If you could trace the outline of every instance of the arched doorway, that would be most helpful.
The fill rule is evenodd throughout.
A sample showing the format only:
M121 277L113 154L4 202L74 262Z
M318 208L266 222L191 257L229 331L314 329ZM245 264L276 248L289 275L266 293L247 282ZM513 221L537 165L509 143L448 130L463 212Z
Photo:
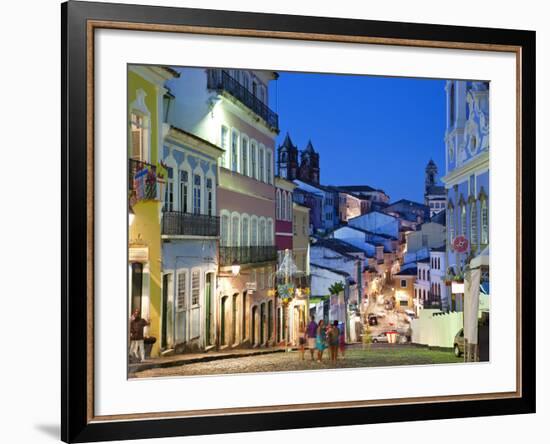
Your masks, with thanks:
M227 318L227 306L228 296L223 296L221 300L220 315L220 345L227 345L226 335L227 321L226 316Z
M212 289L212 277L213 273L207 273L205 280L205 343L207 347L213 345L213 335L212 322L213 318Z
M265 341L265 332L266 314L265 309L267 304L263 303L262 303L260 307L260 345L264 345Z
M238 341L237 340L237 314L238 294L234 294L232 298L231 319L231 344L235 345Z
M257 337L256 330L257 322L256 318L257 316L257 306L253 306L255 307L252 307L251 320L251 333L250 331L251 339L251 344L252 346L256 345Z

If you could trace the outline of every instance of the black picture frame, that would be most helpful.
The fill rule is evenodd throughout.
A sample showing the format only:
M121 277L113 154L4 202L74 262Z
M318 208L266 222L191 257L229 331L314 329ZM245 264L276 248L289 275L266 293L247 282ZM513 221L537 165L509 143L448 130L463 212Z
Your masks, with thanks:
M82 442L162 437L392 422L531 413L535 412L535 100L535 32L527 31L450 26L254 13L69 1L61 5L62 39L62 166L62 326L62 384L61 439L66 442ZM524 296L520 308L520 371L521 395L509 398L380 405L368 407L330 408L259 413L103 421L96 421L90 414L89 377L93 369L88 358L90 337L93 333L93 316L87 296L90 289L90 230L89 191L93 183L89 179L90 162L87 149L91 137L87 124L91 117L88 106L87 82L90 71L87 64L88 24L90 20L148 24L176 25L341 36L348 36L415 41L442 42L442 46L456 42L463 44L506 45L518 47L521 60L518 73L521 79L520 126L521 131L519 156L521 231L518 239L522 272L518 289Z

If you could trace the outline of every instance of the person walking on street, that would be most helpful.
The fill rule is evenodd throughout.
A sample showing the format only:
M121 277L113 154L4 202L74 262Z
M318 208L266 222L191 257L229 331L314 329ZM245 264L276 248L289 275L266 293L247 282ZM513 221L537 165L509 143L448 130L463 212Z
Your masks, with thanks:
M316 343L317 353L317 361L322 362L323 351L327 348L327 334L325 325L323 320L320 320L317 329Z
M301 359L302 360L304 360L305 349L306 341L306 330L304 325L301 321L299 327L298 342Z
M340 332L338 326L338 322L339 321L335 320L330 328L328 333L328 337L330 356L330 361L336 361L337 359Z
M134 356L137 359L141 362L145 360L144 337L144 327L150 325L150 322L140 317L140 309L135 309L132 315L130 326L130 357Z
M339 346L339 351L342 357L342 359L345 359L345 347L346 333L343 322L340 327Z
M312 314L310 322L308 325L306 330L307 346L310 351L311 356L311 360L314 361L314 353L316 348L317 324L315 321L315 318Z

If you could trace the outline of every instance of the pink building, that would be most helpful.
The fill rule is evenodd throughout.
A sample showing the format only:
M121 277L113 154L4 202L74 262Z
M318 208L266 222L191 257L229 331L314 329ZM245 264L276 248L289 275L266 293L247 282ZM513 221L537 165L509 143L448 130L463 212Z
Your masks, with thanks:
M276 195L275 231L275 244L278 254L280 263L285 250L292 250L293 246L293 192L296 187L294 183L279 177L275 177Z

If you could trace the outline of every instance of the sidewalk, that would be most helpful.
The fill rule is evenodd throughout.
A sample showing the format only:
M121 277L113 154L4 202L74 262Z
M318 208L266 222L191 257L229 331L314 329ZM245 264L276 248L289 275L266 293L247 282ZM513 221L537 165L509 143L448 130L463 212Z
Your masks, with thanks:
M191 353L184 353L163 357L148 359L140 363L130 363L128 366L128 373L131 374L145 370L160 368L166 368L188 364L234 358L285 352L287 348L283 346L279 347L275 347L251 349L229 349L221 351L214 351Z

